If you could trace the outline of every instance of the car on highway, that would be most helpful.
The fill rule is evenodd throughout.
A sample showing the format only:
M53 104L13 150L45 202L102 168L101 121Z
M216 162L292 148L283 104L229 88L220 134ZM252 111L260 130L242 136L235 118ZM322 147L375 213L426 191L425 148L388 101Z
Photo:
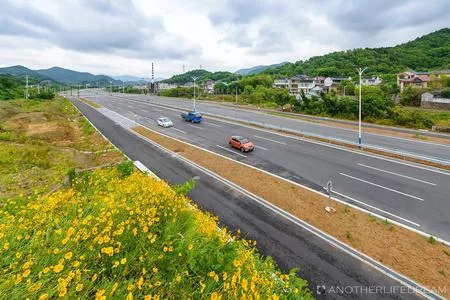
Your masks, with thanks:
M242 152L250 152L254 150L256 148L255 147L248 139L241 136L231 136L228 141L230 146L239 150Z
M165 117L159 117L157 120L157 124L160 126L167 128L168 127L173 127L173 123L169 118Z
M187 113L181 113L181 116L185 121L195 123L199 123L202 121L202 117L200 113L197 111L190 111Z

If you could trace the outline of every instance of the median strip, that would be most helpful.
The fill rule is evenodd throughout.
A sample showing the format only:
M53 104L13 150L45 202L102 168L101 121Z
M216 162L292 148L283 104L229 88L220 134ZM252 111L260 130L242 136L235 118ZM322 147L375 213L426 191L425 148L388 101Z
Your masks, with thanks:
M446 287L445 295L450 295L449 275L450 271L450 248L437 242L433 237L428 239L414 232L392 224L345 205L330 200L326 197L317 193L264 171L258 169L199 148L189 144L161 134L141 126L137 126L131 129L141 135L234 183L254 194L266 200L297 217L346 243L365 254L420 283L430 288ZM332 206L336 209L336 213L329 213L325 211L325 206Z

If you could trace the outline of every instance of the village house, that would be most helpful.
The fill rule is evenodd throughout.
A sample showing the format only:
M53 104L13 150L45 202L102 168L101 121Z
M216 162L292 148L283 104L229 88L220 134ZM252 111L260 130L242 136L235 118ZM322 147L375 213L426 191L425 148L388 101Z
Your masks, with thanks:
M398 73L397 76L397 85L400 89L400 92L403 92L404 88L408 86L412 87L421 88L427 88L430 81L431 81L430 74L431 73L425 72L405 71L407 72Z
M369 78L362 78L361 83L362 85L367 86L377 86L381 84L382 83L382 79L378 77L373 77Z

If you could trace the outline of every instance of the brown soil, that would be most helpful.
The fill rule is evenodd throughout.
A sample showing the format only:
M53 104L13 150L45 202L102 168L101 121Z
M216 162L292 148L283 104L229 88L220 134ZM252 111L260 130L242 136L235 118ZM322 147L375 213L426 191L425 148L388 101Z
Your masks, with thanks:
M433 244L428 242L426 238L408 230L371 217L367 214L360 211L332 201L332 206L337 210L333 214L327 213L324 208L331 204L327 198L258 170L243 165L233 161L194 147L188 144L159 134L140 126L132 130L142 135L227 179L335 237L388 266L418 282L430 288L437 287L446 287L446 296L450 296L450 248L440 243Z

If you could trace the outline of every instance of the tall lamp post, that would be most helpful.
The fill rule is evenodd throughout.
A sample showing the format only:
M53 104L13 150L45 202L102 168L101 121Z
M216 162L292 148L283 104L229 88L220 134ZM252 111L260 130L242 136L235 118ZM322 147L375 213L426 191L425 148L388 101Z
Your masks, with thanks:
M361 68L360 67L356 69L358 71L359 75L359 115L358 134L358 143L361 148L362 141L361 126L362 105L361 96L362 77L363 72L369 67Z
M196 108L196 96L195 92L196 84L196 79L197 81L198 77L192 77L192 78L194 82L194 92L193 105L193 109L195 112Z

